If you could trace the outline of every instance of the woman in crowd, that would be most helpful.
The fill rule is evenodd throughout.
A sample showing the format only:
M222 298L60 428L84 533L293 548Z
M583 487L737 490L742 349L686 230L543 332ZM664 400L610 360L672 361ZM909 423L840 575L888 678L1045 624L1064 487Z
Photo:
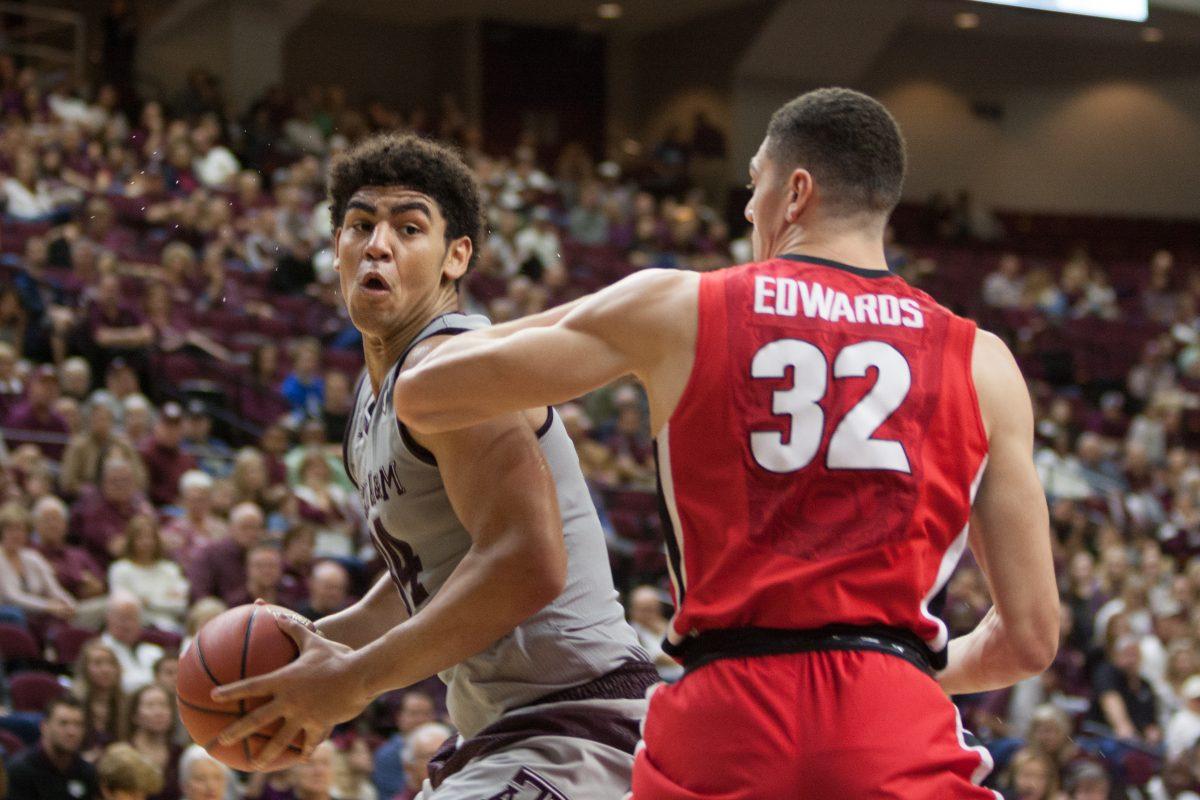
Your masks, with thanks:
M172 739L177 727L177 717L171 694L161 685L151 683L139 688L131 695L128 706L129 731L125 739L135 750L162 773L164 787L149 800L179 800L180 794L179 788L178 769L182 748Z
M352 558L357 555L357 546L354 519L349 505L350 499L342 488L334 483L332 473L324 453L314 446L305 453L299 465L299 483L293 490L297 503L297 510L299 518L313 527L316 534L314 552L317 557Z
M75 614L76 602L59 583L52 568L42 555L28 545L32 518L22 505L11 501L0 508L0 599L3 603L17 607L22 611L32 632L44 642L50 629L72 618Z
M144 622L164 630L180 633L187 606L189 585L178 564L166 558L156 518L148 514L139 514L132 518L126 528L123 547L119 559L109 566L108 583L111 591L126 590L142 602Z
M230 776L229 769L212 757L198 745L193 744L187 747L180 759L179 768L180 785L183 800L226 800Z
M1003 795L1006 800L1062 800L1063 796L1059 791L1059 777L1056 764L1048 755L1037 750L1027 748L1019 751L1014 755L1009 767L1007 785Z
M266 460L262 452L252 447L245 447L238 451L231 478L234 487L234 503L249 502L257 504L269 515L283 510L290 499L290 492L285 484L271 482Z
M97 763L97 775L102 800L148 800L152 797L161 797L164 783L162 773L133 747L123 743L116 743L106 750Z
M124 726L125 697L121 688L121 667L113 651L97 637L84 644L77 659L73 672L72 690L84 706L85 724L84 757L93 760L112 742L117 741Z
M185 624L185 638L181 644L180 653L184 652L201 628L210 620L217 616L228 608L227 604L218 598L212 597L206 597L198 600L188 609Z

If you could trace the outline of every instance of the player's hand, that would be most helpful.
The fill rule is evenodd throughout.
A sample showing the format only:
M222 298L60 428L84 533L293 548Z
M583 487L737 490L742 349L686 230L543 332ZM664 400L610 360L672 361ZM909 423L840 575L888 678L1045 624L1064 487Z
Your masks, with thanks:
M279 720L283 724L264 746L253 763L264 766L279 756L298 734L303 733L303 757L307 758L335 725L358 715L370 700L356 675L352 658L354 651L346 646L326 639L291 615L272 613L279 628L296 642L301 652L296 660L273 672L224 685L212 690L212 699L224 702L266 697L269 701L224 729L218 737L222 744L232 744Z

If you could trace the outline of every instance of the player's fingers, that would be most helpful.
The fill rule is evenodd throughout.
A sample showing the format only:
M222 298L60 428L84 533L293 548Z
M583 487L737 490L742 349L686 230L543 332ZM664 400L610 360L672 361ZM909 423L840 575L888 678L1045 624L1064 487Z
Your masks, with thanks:
M310 760L317 747L328 737L331 732L332 728L327 728L322 731L314 732L310 730L306 730L302 754L301 759L306 762Z
M298 733L302 732L303 726L293 722L285 722L256 755L253 761L253 765L256 771L264 771L267 766L282 754L291 743Z
M254 697L268 696L273 694L276 672L272 672L223 685L212 690L210 695L213 700L225 702L248 699Z
M314 628L311 623L305 624L298 619L289 614L283 613L274 613L274 618L279 629L293 640L302 651L308 638L314 635Z
M271 702L260 707L239 719L222 730L218 736L219 744L227 745L237 742L269 724L282 716L278 703Z

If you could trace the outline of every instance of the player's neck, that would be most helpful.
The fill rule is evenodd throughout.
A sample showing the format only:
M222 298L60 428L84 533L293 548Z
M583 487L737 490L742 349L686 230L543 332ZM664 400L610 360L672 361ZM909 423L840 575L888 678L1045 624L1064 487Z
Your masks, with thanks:
M387 336L379 337L363 335L364 356L368 375L371 381L373 393L377 395L387 375L404 352L431 321L444 314L458 310L457 292L438 294L408 317L406 321Z
M787 231L773 250L772 257L790 254L820 258L864 269L888 270L888 265L884 248L882 230L868 229L837 229L825 231L795 226Z

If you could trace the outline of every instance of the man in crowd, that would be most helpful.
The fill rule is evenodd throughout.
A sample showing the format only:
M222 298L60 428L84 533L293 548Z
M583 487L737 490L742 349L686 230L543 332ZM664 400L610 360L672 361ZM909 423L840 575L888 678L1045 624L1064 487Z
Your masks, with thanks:
M282 554L277 544L268 542L261 542L249 548L246 555L245 570L246 579L240 591L232 593L227 600L230 607L254 602L258 598L270 603L295 608L302 596L302 589L296 585L291 576L284 575Z
M178 498L184 513L171 521L161 530L165 550L180 563L188 564L196 552L207 544L225 537L227 526L221 519L212 513L212 501L213 479L206 473L199 470L189 470L180 477Z
M183 474L196 467L195 458L181 449L183 438L183 411L177 402L168 402L163 407L151 438L142 445L141 454L149 473L149 495L155 505L173 505L178 497L179 482Z
M342 610L348 605L350 600L349 591L350 577L345 567L336 561L324 560L314 566L308 578L308 598L299 610L302 615L313 621Z
M140 514L153 514L154 510L138 489L136 472L132 463L116 453L104 459L99 488L90 488L81 495L72 508L70 524L71 532L100 565L105 566L118 557L122 549L125 529L131 519Z
M232 606L245 591L246 581L246 560L249 550L263 540L266 534L265 519L260 508L252 503L241 503L233 508L230 514L229 534L228 538L210 542L202 547L196 554L187 572L190 581L193 601L206 596L218 597Z
M429 763L440 747L452 733L450 727L438 722L428 722L413 730L405 744L403 751L403 763L406 780L404 790L397 795L398 800L415 800L420 793L429 775Z
M406 779L402 758L406 739L415 729L435 719L436 710L433 698L421 690L413 689L405 692L396 711L395 720L397 731L376 750L372 780L381 798L395 797L404 791Z
M98 624L101 617L90 612L95 611L102 613L106 587L104 571L86 549L66 543L68 515L66 505L56 497L48 495L39 500L33 507L33 525L36 536L36 548L53 568L55 576L64 589L82 603L77 608L75 623L81 625Z
M164 655L162 648L154 644L140 641L143 630L141 605L137 598L124 592L114 592L109 601L105 627L100 639L113 651L121 667L121 689L127 694L154 680L153 666Z
M84 738L84 710L79 700L68 694L52 700L47 704L40 728L40 738L37 745L17 755L8 765L9 796L23 800L82 800L100 797L95 768L81 757L80 753Z
M115 429L115 418L112 407L106 402L98 401L91 404L87 417L87 428L69 441L61 467L59 486L66 496L75 497L86 487L97 483L100 477L102 461L109 455L120 455L136 468L138 485L144 486L146 481L145 468L137 451L128 440Z
M26 398L12 407L4 422L4 427L11 429L7 439L8 446L13 447L25 441L35 442L50 459L60 460L64 450L64 443L69 432L66 422L52 409L58 397L57 374L52 366L44 365L36 369L28 385Z

